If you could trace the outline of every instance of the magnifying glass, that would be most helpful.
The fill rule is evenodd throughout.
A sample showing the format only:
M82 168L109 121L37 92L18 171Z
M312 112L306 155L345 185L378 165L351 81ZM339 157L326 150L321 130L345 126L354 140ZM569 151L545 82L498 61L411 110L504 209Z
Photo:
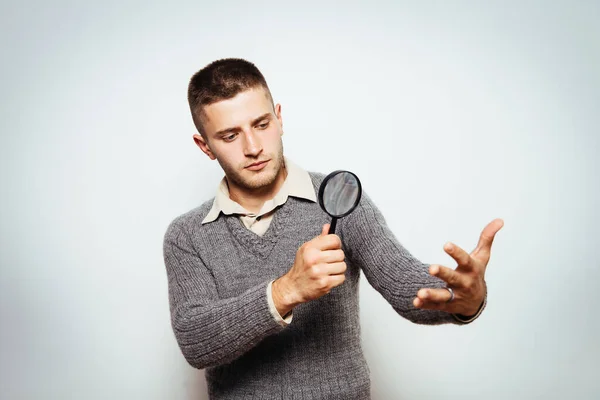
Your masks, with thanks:
M358 205L360 201L362 193L362 187L359 179L354 173L343 170L336 170L325 177L319 188L318 198L321 208L332 217L329 234L335 233L336 224L338 219L350 214Z

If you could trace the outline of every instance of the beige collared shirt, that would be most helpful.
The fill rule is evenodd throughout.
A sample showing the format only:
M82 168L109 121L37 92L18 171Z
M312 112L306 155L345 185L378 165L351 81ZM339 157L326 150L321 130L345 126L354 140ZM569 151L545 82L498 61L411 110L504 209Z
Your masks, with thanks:
M286 202L289 196L299 197L316 202L317 200L313 184L309 173L294 163L288 158L284 156L284 162L287 173L286 178L281 188L273 198L265 202L258 213L253 213L247 210L229 197L229 191L226 178L224 176L219 185L211 210L203 220L202 224L209 223L217 219L221 212L226 215L237 215L248 229L261 236L266 232L278 207ZM267 297L270 309L274 317L280 324L285 325L289 324L292 319L292 313L290 312L285 319L281 317L274 304L272 296L272 280L267 287Z

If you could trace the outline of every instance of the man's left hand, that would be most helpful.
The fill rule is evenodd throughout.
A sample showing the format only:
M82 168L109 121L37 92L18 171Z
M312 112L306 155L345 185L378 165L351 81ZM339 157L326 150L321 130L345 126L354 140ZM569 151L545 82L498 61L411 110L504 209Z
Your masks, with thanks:
M458 246L452 243L446 243L444 249L458 264L455 269L435 264L430 265L429 273L443 280L453 290L454 298L450 301L452 295L448 289L442 288L438 289L426 288L418 290L417 297L412 301L415 307L425 309L440 310L465 316L471 316L476 314L483 302L486 295L486 286L484 278L486 268L490 258L492 243L497 232L503 227L504 223L502 219L496 219L483 228L477 247L469 254Z

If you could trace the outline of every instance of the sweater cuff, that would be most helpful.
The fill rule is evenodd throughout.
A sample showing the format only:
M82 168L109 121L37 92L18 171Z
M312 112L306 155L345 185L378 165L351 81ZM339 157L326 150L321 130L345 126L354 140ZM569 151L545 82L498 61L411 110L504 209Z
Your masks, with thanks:
M273 281L270 281L267 287L267 298L269 306L269 309L275 320L282 326L286 326L290 324L293 316L293 312L291 310L285 317L285 318L281 316L277 310L273 300L272 293L272 285Z

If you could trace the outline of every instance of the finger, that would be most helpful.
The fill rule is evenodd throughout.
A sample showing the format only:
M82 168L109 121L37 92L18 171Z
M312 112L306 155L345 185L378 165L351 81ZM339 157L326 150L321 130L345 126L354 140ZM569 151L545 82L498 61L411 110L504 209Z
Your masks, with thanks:
M328 278L332 286L335 287L341 285L345 280L345 276L344 274L340 274L338 275L332 275Z
M338 263L324 264L322 266L322 271L327 274L329 275L333 275L344 274L347 268L347 266L345 262L336 262Z
M320 236L325 236L329 233L330 225L331 224L324 224L322 228L322 230Z
M452 295L450 294L449 290L445 289L431 289L427 288L425 289L420 289L417 294L417 298L421 300L424 303L446 303L450 300Z
M434 310L432 309L442 310L445 308L444 305L446 303L439 303L427 302L417 297L413 299L413 304L416 308Z
M341 240L338 235L332 234L326 234L328 235L316 237L315 246L320 250L334 250L341 249Z
M464 250L458 246L449 242L445 244L444 249L446 252L448 254L456 261L459 266L468 267L472 267L472 263L471 256Z
M473 252L473 255L479 255L483 253L489 256L494 238L496 234L504 225L504 221L501 219L495 219L486 226L481 233L480 238L478 244L476 248Z
M431 265L429 269L430 274L439 278L446 282L449 286L463 288L468 286L468 278L459 272L450 268L439 265Z
M338 249L334 250L330 250L322 251L320 255L319 262L324 263L331 263L340 262L344 261L345 257L345 252L341 249Z
M421 309L434 310L448 311L447 303L428 302L422 300L417 297L413 301L413 305L416 307Z

